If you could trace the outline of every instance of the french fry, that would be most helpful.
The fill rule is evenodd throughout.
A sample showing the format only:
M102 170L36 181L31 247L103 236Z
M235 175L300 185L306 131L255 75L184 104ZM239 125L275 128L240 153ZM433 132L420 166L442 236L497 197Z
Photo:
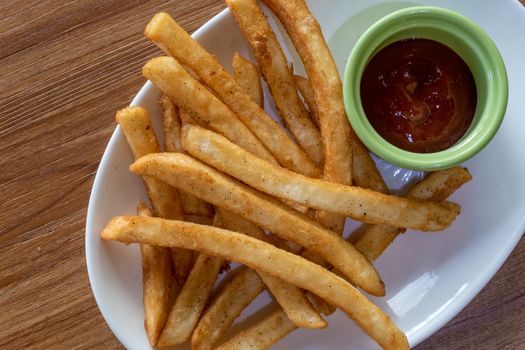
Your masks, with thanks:
M267 242L269 242L269 238L260 227L238 215L228 210L223 208L219 208L218 210L223 224L223 228L234 231L246 234L251 237Z
M243 150L220 135L208 130L194 126L185 126L182 130L182 137L181 141L184 149L191 155L227 174L261 191L276 197L296 202L313 208L332 212L368 223L385 224L398 227L407 227L427 231L443 230L451 224L459 212L459 206L451 203L444 203L426 202L388 195L357 187L347 186L318 179L312 179L264 161Z
M282 165L293 170L313 177L320 176L320 171L298 145L294 143L282 128L270 117L263 110L243 89L214 57L195 41L166 13L159 13L154 16L145 29L145 34L147 38L158 45L161 49L192 69L206 85L210 87L215 93L242 121L247 126ZM178 79L169 79L172 83ZM178 81L176 85L182 85Z
M208 255L204 253L199 253L194 265L185 283L182 287L172 308L158 342L158 347L166 347L181 344L189 339L195 327L206 304L219 273L224 260L220 257ZM213 222L214 226L220 225L220 217L216 215Z
M153 247L141 247L141 253L143 261L143 284L145 323L146 329L150 343L155 346L166 321L169 309L172 303L173 287L176 283L180 285L184 282L191 267L193 256L192 252L176 248L169 250ZM143 107L129 107L119 110L116 114L116 118L135 158L151 153L159 152L160 148L147 112ZM175 189L170 186L149 177L143 177L149 199L153 207L153 215L170 219L183 219L182 209ZM175 281L167 273L173 273ZM171 267L166 264L173 264L173 272ZM147 212L142 207L141 212ZM171 254L171 259L166 256Z
M162 114L164 135L164 152L183 152L180 141L181 123L175 106L169 98L164 94L159 101L162 110ZM178 193L183 212L187 215L213 216L213 210L212 206L198 198L189 194L185 191L179 190Z
M185 214L189 215L209 217L209 216L213 215L213 208L207 203L192 195L191 195L184 191L179 191L179 196L182 207Z
M215 349L220 350L256 349L266 349L268 348L297 328L286 316L282 309L277 309L268 316L259 322L238 333L233 337L220 345Z
M172 309L165 327L159 339L158 346L163 347L180 344L189 339L206 303L213 286L219 273L223 260L219 258L201 253L198 256L187 280L180 292Z
M157 247L141 243L140 248L142 264L143 301L144 307L144 323L149 342L152 346L156 346L159 337L168 317L171 306L180 289L179 285L173 277L173 272L171 268L170 248ZM137 214L140 216L153 216L152 212L142 201L137 208Z
M323 139L325 143L325 158L324 175L326 180L346 184L351 184L351 179L345 175L349 168L348 164L352 164L352 177L355 185L381 192L386 193L387 189L382 178L368 152L348 125L342 102L342 87L337 69L323 36L318 22L312 15L304 1L300 0L262 0L277 16L287 32L304 64L310 84L306 85L304 81L298 83L302 96L317 117ZM338 157L343 157L349 152L348 145L351 145L353 159L344 161ZM314 100L309 104L308 85L311 89ZM336 217L333 222L337 223ZM296 83L301 79L296 79ZM335 130L338 134L334 135ZM325 220L329 223L330 219Z
M422 199L441 201L445 200L454 192L471 179L468 170L458 167L439 171L430 174L423 180L412 187L407 195ZM405 230L381 225L371 225L356 243L356 247L366 256L372 261L375 261L395 238L400 233ZM276 341L282 338L296 329L289 320L280 324L275 324L268 316L255 325L233 337L226 345L231 344L252 344L254 348L261 349L265 347L264 339L261 340L256 331L260 329L265 329L267 323L274 325L271 334L278 334L279 336ZM335 307L329 304L317 295L311 294L309 297L313 304L322 308L321 312L325 315L329 315L335 311ZM285 315L281 310L280 314Z
M115 118L121 129L136 160L137 159L147 154L160 152L160 148L147 112L143 107L128 107L118 111ZM150 178L144 178L148 195L152 203L154 215L170 219L179 219L183 217L182 210L177 195L176 190L165 184Z
M318 166L323 166L323 147L320 132L310 118L298 94L293 75L287 60L277 39L265 16L257 4L256 0L225 0L250 45L259 67L272 95L279 114L285 125L290 131L301 147Z
M235 79L242 88L263 108L263 93L261 83L261 78L257 67L237 53L235 53L232 58L232 67L233 65ZM309 209L305 207L292 202L287 202L288 205L300 212L305 212Z
M143 75L150 80L162 90L180 108L188 113L201 124L205 125L211 129L224 135L228 138L248 151L271 162L276 162L273 157L253 134L237 117L234 113L196 80L190 76L176 60L170 57L157 57L148 61L143 68Z
M298 75L294 75L295 84L303 99L308 108L311 117L317 126L319 126L319 119L316 106L315 105L315 101L312 89L309 82L307 78Z
M318 22L311 14L304 0L265 0L264 2L276 15L291 39L303 63L312 87L319 120L319 125L324 145L325 159L323 175L324 180L348 185L352 185L352 161L353 149L359 141L351 139L351 129L343 106L342 85L336 65L325 41ZM325 226L341 234L345 221L344 217L325 212L319 212L317 216L319 221Z
M234 271L233 276L219 293L213 300L202 316L193 333L191 343L193 350L209 350L213 349L220 338L228 330L235 320L248 305L261 293L265 290L265 284L254 270L244 266Z
M325 228L305 215L298 212L286 206L278 201L247 186L186 155L171 153L160 153L143 157L129 167L132 172L142 175L150 176L167 183L177 188L183 188L190 193L212 204L229 210L249 220L279 236L283 239L293 241L321 255L334 266L340 269L351 282L374 295L384 295L384 287L377 272L364 256L359 253L352 245L333 232Z
M295 286L286 283L274 277L264 273L259 273L264 282L268 287L275 298L284 310L293 323L300 327L309 328L325 328L327 324L308 300L300 289ZM232 62L235 78L244 89L262 106L262 90L260 76L257 67L236 53L233 57ZM269 239L260 228L248 221L224 209L220 209L220 214L225 224L223 227L237 232L245 233L253 237L267 242ZM214 332L218 338L222 333ZM222 312L227 315L227 310ZM285 242L274 242L280 244Z
M164 142L164 152L183 152L182 146L180 141L181 123L178 109L169 98L168 96L162 95L160 99L158 104L161 109L162 118L163 122Z
M357 138L352 129L352 143L353 165L352 171L354 183L357 186L386 194L388 193L388 189L384 181L368 151Z
M285 282L271 275L261 271L256 271L291 321L299 327L316 329L327 327L327 323L320 315L306 297L301 289L291 284ZM224 209L218 209L224 224L223 227L236 232L245 233L252 237L268 243L272 243L269 237L265 235L261 229L252 223Z
M378 307L372 303L354 287L343 279L321 267L298 256L275 247L269 244L242 234L213 227L200 225L179 221L134 216L120 216L112 219L106 226L101 234L102 239L119 241L127 244L132 243L138 243L198 250L206 254L217 256L227 260L239 262L254 269L263 271L297 286L310 291L342 309L350 317L381 346L385 349L408 349L408 343L406 337Z
M232 58L232 64L234 75L234 79L257 104L262 107L264 106L264 97L260 78L261 79L259 71L257 67L249 61L236 52Z
M454 167L449 169L438 171L430 174L425 179L414 186L410 189L406 196L408 198L423 200L444 201L455 191L465 183L471 180L471 176L468 170L458 167ZM407 229L383 225L371 225L366 227L364 232L356 242L355 245L370 261L375 261L400 233L404 233Z

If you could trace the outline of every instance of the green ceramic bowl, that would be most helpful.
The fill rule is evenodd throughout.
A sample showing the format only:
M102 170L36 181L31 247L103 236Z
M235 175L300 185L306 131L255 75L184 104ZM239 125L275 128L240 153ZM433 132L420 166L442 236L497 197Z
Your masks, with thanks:
M421 6L407 8L391 13L374 24L359 38L349 57L344 74L343 90L345 109L351 124L358 136L368 149L381 158L395 165L410 169L432 171L451 167L467 160L482 150L497 132L505 113L508 96L508 85L505 67L498 49L486 33L477 25L467 18L457 13L441 8ZM366 117L361 102L360 90L361 76L367 64L378 51L391 43L408 38L431 39L442 43L455 51L466 62L473 74L477 90L477 104L473 121L464 135L456 144L445 150L433 153L416 153L403 150L389 143L377 133Z

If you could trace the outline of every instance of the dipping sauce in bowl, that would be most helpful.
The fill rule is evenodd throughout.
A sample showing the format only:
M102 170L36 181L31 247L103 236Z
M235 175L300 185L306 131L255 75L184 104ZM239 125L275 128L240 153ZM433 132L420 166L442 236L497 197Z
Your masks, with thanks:
M433 40L423 39L407 39L392 43L379 51L366 66L361 79L361 100L366 117L377 132L390 143L405 150L418 153L429 153L442 151L453 145L465 134L473 119L476 110L477 94L474 78L469 68L459 55L445 45Z

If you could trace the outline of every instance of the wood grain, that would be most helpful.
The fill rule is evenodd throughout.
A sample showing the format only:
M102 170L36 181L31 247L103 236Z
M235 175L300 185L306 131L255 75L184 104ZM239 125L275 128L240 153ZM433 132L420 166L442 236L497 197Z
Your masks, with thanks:
M189 32L193 31L224 7L221 1L207 0L165 1L111 0L105 1L7 0L0 2L0 87L0 305L0 349L118 349L122 347L107 327L93 299L86 273L84 250L84 226L89 194L99 161L115 125L113 119L115 110L129 103L144 81L140 73L142 63L160 52L144 39L142 33L145 24L156 11L169 11ZM509 260L477 298L444 328L416 349L525 349L524 297L525 243L523 238Z

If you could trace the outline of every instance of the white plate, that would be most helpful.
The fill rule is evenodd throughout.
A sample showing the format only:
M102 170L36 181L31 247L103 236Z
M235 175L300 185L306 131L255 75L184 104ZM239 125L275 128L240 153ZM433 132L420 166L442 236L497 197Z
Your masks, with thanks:
M482 26L495 41L504 59L508 71L510 95L506 117L497 135L488 147L466 164L475 178L450 198L463 206L461 215L451 228L441 233L408 232L397 240L377 262L377 267L387 286L387 297L373 299L407 335L412 346L416 345L440 328L463 308L491 278L510 253L525 229L525 163L523 159L525 124L522 113L525 109L525 76L523 66L525 47L522 31L525 21L525 11L517 0L497 1L435 1L431 2L327 1L309 1L311 9L320 22L341 72L351 47L361 33L376 20L394 10L411 5L428 4L449 8L467 16ZM113 215L134 213L137 201L146 196L140 178L129 173L127 169L133 158L118 127L110 141L102 159L94 184L88 209L86 231L86 257L89 276L94 295L104 317L117 338L129 349L150 349L143 326L140 259L137 247L102 241L98 233ZM319 331L299 330L276 345L275 349L378 349L377 345L343 314L339 312L329 317L330 328ZM228 68L232 54L236 51L250 57L249 50L229 11L225 9L193 35ZM152 115L158 132L160 123L156 102L160 92L147 82L131 104L145 106ZM380 167L389 185L398 189L418 175L381 163ZM269 295L263 295L249 308L248 313L269 302ZM301 70L296 54L291 52L295 67Z

